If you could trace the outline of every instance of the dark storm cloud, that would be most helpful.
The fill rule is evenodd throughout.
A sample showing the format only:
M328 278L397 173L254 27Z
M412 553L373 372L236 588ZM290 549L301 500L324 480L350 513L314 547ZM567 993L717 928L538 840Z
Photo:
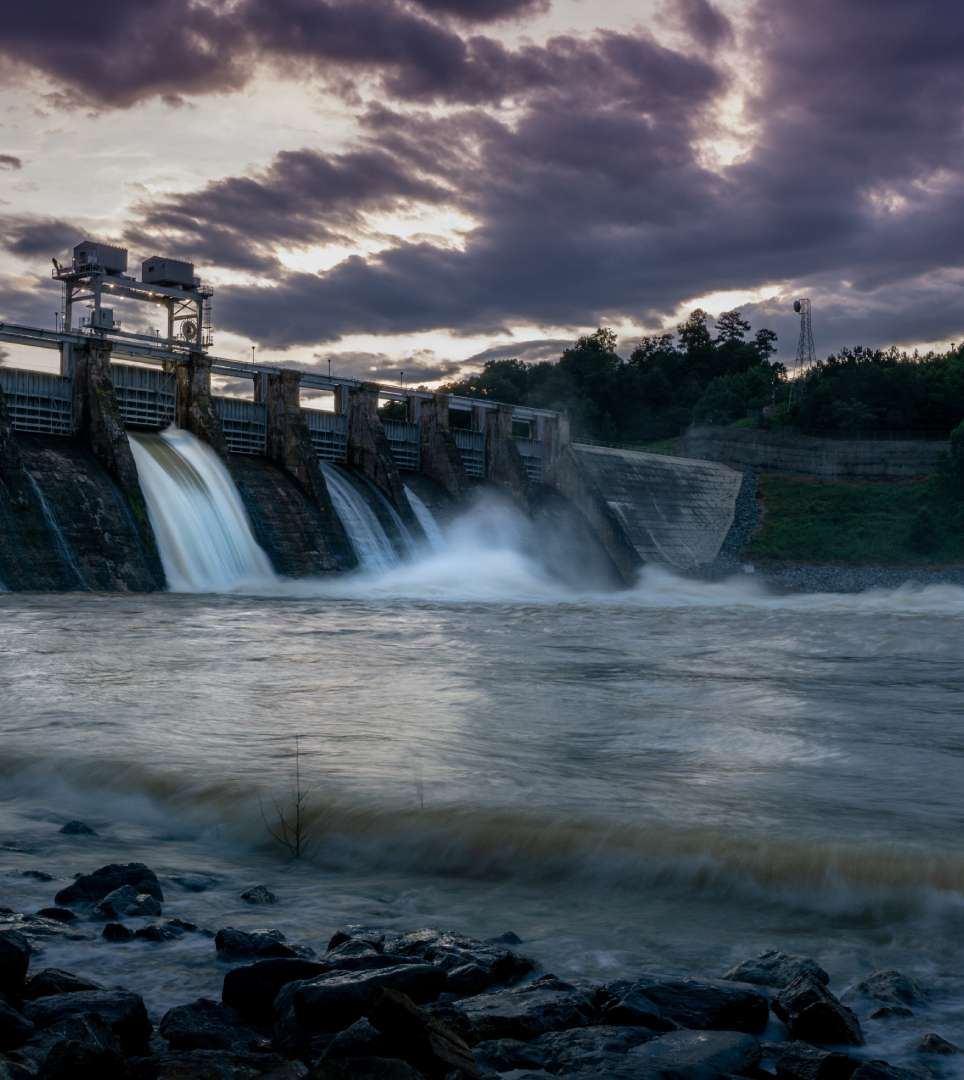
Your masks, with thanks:
M410 386L456 376L462 367L457 362L442 360L431 350L420 350L405 357L395 357L382 353L344 350L316 353L316 363L295 365L301 370L327 373L330 358L332 374L372 381L398 384L403 372L405 385Z
M23 165L22 159L16 156L8 154L0 154L0 169L13 170L21 170Z
M676 0L677 13L684 26L694 39L706 48L713 49L730 42L734 36L732 24L723 12L708 0Z
M59 219L28 216L20 217L10 215L0 217L0 245L14 254L29 258L40 257L47 258L60 257L83 237L77 227Z
M142 249L159 246L174 249L198 260L245 270L274 269L273 246L292 248L342 240L360 227L362 212L394 210L411 203L438 204L447 198L446 189L434 180L420 178L415 169L375 146L341 154L324 154L307 150L281 152L263 174L213 181L197 192L176 195L137 208L138 227L128 231L128 239Z
M416 5L431 13L449 15L467 22L487 22L509 18L517 18L539 12L547 11L550 6L549 0L415 0Z
M530 363L556 360L564 350L573 344L573 339L535 339L537 340L518 341L503 345L491 347L471 356L464 361L462 366L469 368L481 368L486 362L513 359L517 359Z

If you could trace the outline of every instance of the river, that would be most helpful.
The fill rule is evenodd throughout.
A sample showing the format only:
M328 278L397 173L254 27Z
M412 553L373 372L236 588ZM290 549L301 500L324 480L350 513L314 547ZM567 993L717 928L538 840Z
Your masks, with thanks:
M229 595L0 595L0 875L4 903L23 911L43 907L72 875L108 861L143 860L165 880L166 912L215 928L226 924L273 925L317 949L345 921L403 928L437 924L482 936L514 930L544 967L564 976L606 979L647 967L713 975L769 946L811 954L830 971L837 991L876 968L897 967L932 989L928 1016L869 1026L870 1049L893 1060L910 1035L927 1029L964 1043L964 858L960 840L964 818L964 592L948 586L853 595L773 596L750 578L708 586L650 569L632 592L594 596L561 588L507 541L474 545L464 520L441 548L385 571L316 582L285 582ZM204 992L217 996L221 979L209 940L190 938L166 945L50 944L44 963L130 984L157 1010ZM308 857L293 863L269 840L266 825L290 795L296 734L310 809ZM261 881L281 898L272 909L251 909L237 898L241 888ZM58 826L77 816L97 828L97 838L61 836ZM192 893L169 881L188 874L209 874L212 888ZM22 877L31 869L51 872L54 884Z

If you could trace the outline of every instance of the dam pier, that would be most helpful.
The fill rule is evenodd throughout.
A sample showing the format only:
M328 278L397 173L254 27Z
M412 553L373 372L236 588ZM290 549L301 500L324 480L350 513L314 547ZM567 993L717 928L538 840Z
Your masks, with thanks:
M189 263L155 257L144 261L140 279L127 274L127 251L87 241L76 245L69 266L54 261L53 276L63 284L62 324L56 329L0 322L0 342L59 354L58 372L0 366L0 580L7 589L156 589L171 584L157 540L159 508L144 489L143 456L131 445L153 446L172 425L211 449L240 493L255 538L280 576L299 577L347 570L364 563L344 516L361 521L361 510L347 511L346 497L360 498L399 551L425 532L417 512L453 510L482 486L496 488L529 515L553 505L552 521L592 537L614 579L629 585L642 564L655 560L684 570L713 560L731 523L741 475L723 465L573 444L565 414L217 356L210 352L210 288L202 284ZM112 297L154 304L166 313L167 335L125 331L104 301ZM88 317L75 327L74 311L81 301L91 305ZM201 480L189 469L184 472L196 489ZM170 464L170 449L154 459Z

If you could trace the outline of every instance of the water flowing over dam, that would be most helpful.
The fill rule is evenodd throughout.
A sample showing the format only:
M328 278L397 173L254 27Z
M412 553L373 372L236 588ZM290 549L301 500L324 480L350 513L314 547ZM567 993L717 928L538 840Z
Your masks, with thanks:
M188 432L170 429L159 435L130 435L130 442L170 589L187 592L214 592L228 590L241 584L262 587L276 579L269 559L255 540L243 505L231 476L214 451Z
M398 564L399 556L378 516L370 504L349 477L336 466L324 462L322 468L335 509L346 531L361 568L367 571L380 571L388 569Z

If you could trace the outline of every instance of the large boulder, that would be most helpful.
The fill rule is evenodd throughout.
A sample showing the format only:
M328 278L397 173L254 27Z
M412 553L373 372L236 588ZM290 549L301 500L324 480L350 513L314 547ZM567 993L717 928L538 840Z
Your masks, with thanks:
M301 1080L308 1075L308 1069L299 1061L288 1061L274 1053L241 1054L219 1050L194 1050L160 1053L128 1062L125 1080L262 1080Z
M530 1042L513 1039L495 1039L482 1041L473 1047L474 1056L480 1068L488 1072L501 1073L526 1069L542 1069L545 1060L545 1056L539 1045L540 1039ZM573 1029L589 1031L593 1029Z
M438 966L449 975L447 990L457 993L476 994L490 986L518 981L533 971L535 966L533 961L518 954L501 942L485 942L462 935L431 929L422 929L385 942L385 951L406 956L413 956Z
M452 1025L464 1035L471 1031L470 1042L495 1039L532 1040L549 1031L557 1031L591 1024L596 1016L591 994L549 974L531 983L507 990L485 993L459 1001L449 1007L466 1019L464 1024Z
M310 954L310 950L301 950L286 943L284 934L278 929L264 929L244 930L227 927L218 931L215 937L215 946L219 960L230 961L248 959L289 958L304 957L306 951Z
M927 995L913 978L892 969L876 971L858 983L844 995L847 1000L860 998L878 1003L885 1006L909 1008L925 1005L927 1001Z
M153 896L145 892L139 892L130 885L124 885L106 895L96 906L96 912L103 917L113 920L129 917L153 917L160 916L162 912L161 903Z
M222 990L222 1002L235 1010L248 1021L268 1026L274 1018L274 1002L282 988L289 983L308 979L325 973L329 968L325 964L298 958L293 959L284 958L265 960L233 969L225 975Z
M0 1052L13 1050L24 1044L33 1035L34 1025L23 1015L0 997Z
M853 1073L861 1064L860 1060L837 1052L824 1050L800 1041L795 1041L777 1045L775 1065L777 1077L781 1080L849 1080Z
M602 1076L616 1059L624 1058L628 1051L656 1037L650 1029L625 1026L609 1026L602 1025L545 1033L528 1046L537 1053L544 1069L552 1073L566 1074L582 1069L595 1068Z
M89 1014L65 1019L40 1033L23 1051L38 1055L42 1080L74 1080L78 1078L104 1080L126 1080L127 1075L120 1043L107 1023L97 1015Z
M375 997L369 1009L368 1017L372 1025L386 1037L392 1048L392 1055L405 1060L430 1080L444 1080L453 1073L463 1080L473 1080L481 1075L472 1053L464 1041L451 1029L416 1006L405 994L389 989L383 989Z
M222 1050L242 1053L268 1049L268 1044L264 1038L246 1024L235 1010L209 999L201 998L191 1003L170 1009L161 1019L158 1030L160 1035L167 1041L171 1050Z
M70 1020L94 1017L106 1025L128 1055L144 1051L152 1029L142 998L138 995L124 990L74 992L40 998L25 1005L24 1013L38 1030L52 1029Z
M703 1031L673 1031L629 1050L627 1061L637 1077L695 1080L716 1080L725 1074L745 1075L759 1064L762 1055L757 1040L745 1033L707 1030ZM582 1076L581 1070L570 1075Z
M785 953L778 950L768 950L755 957L741 962L727 971L723 978L750 984L782 989L800 975L809 975L825 985L829 984L829 975L817 962L808 957Z
M130 863L126 864L110 864L100 868L90 874L81 875L70 885L56 893L55 903L59 905L88 902L95 903L123 886L128 885L138 893L145 893L163 903L164 897L160 884L155 873L142 863Z
M360 972L331 971L307 980L290 983L282 988L275 1002L275 1008L283 1038L301 1035L340 1031L366 1014L380 991L384 989L400 990L417 1003L435 1000L444 985L445 974L428 964L407 964L392 967Z
M31 947L27 938L16 930L0 930L0 994L14 1002L19 1001L24 989L31 951Z
M104 990L103 986L93 981L59 969L48 968L40 971L28 979L23 994L24 1000L32 1000L62 994L89 991Z
M769 1008L767 998L754 986L731 981L648 975L633 981L622 980L605 986L600 999L601 1022L611 1024L626 1024L665 1031L676 1028L739 1031L753 1034L762 1032L768 1022Z
M910 1048L915 1053L923 1055L933 1055L945 1057L961 1055L961 1048L935 1033L926 1033L914 1042Z
M864 1041L859 1022L855 1014L838 1000L821 982L807 975L801 975L782 990L773 1002L773 1012L786 1023L792 1038L822 1045L862 1045Z

